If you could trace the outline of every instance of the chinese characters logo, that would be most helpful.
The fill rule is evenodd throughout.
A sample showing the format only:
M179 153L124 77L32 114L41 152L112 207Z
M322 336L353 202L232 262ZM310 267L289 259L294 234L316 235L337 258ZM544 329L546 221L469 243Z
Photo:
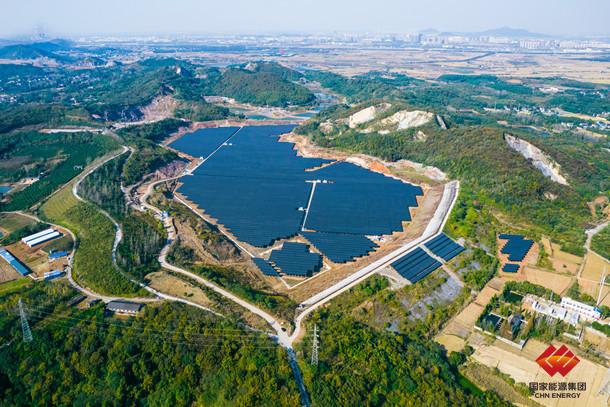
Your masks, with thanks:
M564 345L563 345L558 349L551 345L535 360L551 377L558 373L564 377L581 361L578 357Z

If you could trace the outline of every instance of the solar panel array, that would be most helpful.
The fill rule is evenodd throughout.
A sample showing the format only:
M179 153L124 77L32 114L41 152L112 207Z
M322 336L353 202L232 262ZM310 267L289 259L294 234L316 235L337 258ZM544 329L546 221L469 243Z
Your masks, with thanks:
M322 258L319 254L310 252L308 245L301 243L289 242L285 242L280 250L273 250L268 260L281 270L284 274L296 276L307 277L320 270L322 266Z
M342 234L332 233L302 232L302 235L330 260L336 263L344 263L349 261L356 257L360 257L365 256L376 248L376 244L365 236L361 235Z
M520 267L519 264L506 263L501 270L508 273L514 273L518 272Z
M195 132L184 135L175 141L169 144L169 146L180 151L182 151L194 157L201 157L206 158L215 150L234 134L239 128L237 127L219 127L217 128L208 128L196 130Z
M452 258L456 256L465 249L460 245L455 242L443 233L442 233L425 244L425 245L431 252L447 261L451 260Z
M280 275L269 262L261 258L254 258L252 259L255 264L264 275L270 276L279 277Z
M408 280L412 283L415 283L423 278L441 266L441 263L436 260L429 255L421 248L417 247L416 249L390 264L400 275Z
M347 162L342 162L322 168L314 173L316 178L329 181L329 183L321 183L317 185L305 227L320 232L347 233L365 235L380 235L402 230L402 221L410 221L409 207L417 206L416 196L424 194L421 188L377 173Z
M274 240L295 236L299 232L304 213L297 209L307 205L311 188L310 184L305 182L309 177L304 169L321 165L327 160L298 157L292 143L278 143L278 136L291 130L295 126L255 126L242 128L231 140L231 144L222 147L190 176L183 177L180 191L228 229L240 240L259 247L269 246Z
M293 143L278 142L279 136L292 130L292 125L276 126L253 126L241 128L226 144L227 139L237 128L203 129L179 139L171 145L190 155L207 157L211 152L217 151L190 176L183 177L179 191L227 229L240 240L258 247L265 247L278 240L292 237L301 232L312 187L311 180L327 180L316 185L305 227L308 239L326 256L333 261L344 262L366 254L376 246L364 236L388 234L402 230L402 222L410 220L409 208L417 205L416 197L423 194L421 188L368 170L350 163L342 162L319 168L330 160L297 156Z
M526 239L520 235L500 234L500 239L504 239L508 240L502 249L501 253L510 255L508 257L509 261L515 261L519 262L522 261L529 251L532 246L534 242L532 240Z

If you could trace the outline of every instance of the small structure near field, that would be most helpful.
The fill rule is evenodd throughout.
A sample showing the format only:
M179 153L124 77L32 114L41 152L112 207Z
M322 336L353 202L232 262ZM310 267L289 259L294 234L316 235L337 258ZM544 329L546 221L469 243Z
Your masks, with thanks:
M131 302L119 300L111 301L106 305L106 310L118 315L126 315L133 316L138 314L143 307L143 305L138 303Z
M68 252L64 251L54 251L50 253L49 252L48 257L49 261L53 261L57 259L63 258L68 256Z
M21 275L26 276L32 272L25 266L6 249L0 249L0 257L4 259L11 267Z
M60 232L52 228L50 228L40 232L27 236L21 239L22 242L31 248L38 245L62 236Z
M45 281L48 281L53 279L58 278L64 275L65 273L64 271L60 270L51 270L53 271L45 272L43 276Z

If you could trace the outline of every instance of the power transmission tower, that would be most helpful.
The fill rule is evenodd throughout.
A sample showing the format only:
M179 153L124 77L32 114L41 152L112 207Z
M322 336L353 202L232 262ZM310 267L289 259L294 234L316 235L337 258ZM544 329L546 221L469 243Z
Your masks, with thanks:
M25 312L22 301L20 297L18 304L21 321L23 336L23 341L26 342L30 342L34 339L33 338L27 318Z
M316 366L318 365L318 342L317 325L314 325L313 340L312 346L312 350L311 365Z

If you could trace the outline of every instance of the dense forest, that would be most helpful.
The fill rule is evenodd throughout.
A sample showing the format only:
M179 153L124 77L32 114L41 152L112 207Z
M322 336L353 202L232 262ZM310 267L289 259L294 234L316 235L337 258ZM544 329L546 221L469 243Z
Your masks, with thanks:
M0 294L0 332L5 346L0 347L0 390L3 405L20 406L43 405L157 405L188 406L196 405L217 406L235 405L252 406L299 406L299 396L285 352L264 335L247 331L231 322L193 308L175 304L148 305L140 317L122 320L106 316L102 304L86 310L69 309L64 303L76 293L64 283L42 283ZM18 298L23 298L34 337L31 343L22 342L20 325L15 309Z
M594 236L592 240L591 245L592 250L605 257L605 258L610 260L610 226L606 226L601 232Z
M319 363L317 367L302 363L305 378L314 406L370 405L433 406L467 405L472 406L508 406L493 392L482 392L471 385L468 391L464 385L465 379L458 373L457 368L462 357L448 357L441 346L426 338L435 332L431 329L426 336L419 330L403 334L377 329L354 319L353 312L354 307L382 290L385 286L382 279L372 278L337 298L328 307L316 312L308 325L308 332L312 331L313 324L317 324L320 335ZM302 343L303 361L310 359L311 339L310 335Z
M68 70L59 68L37 68L26 66L0 65L0 92L12 96L12 103L4 107L0 101L0 108L5 112L0 119L0 133L26 126L69 124L91 124L118 121L134 121L143 118L142 108L161 96L170 96L176 101L175 117L196 121L224 119L231 115L228 109L205 102L204 95L218 95L231 97L241 102L272 106L311 105L315 100L314 94L297 82L301 74L273 63L260 62L249 66L234 66L222 70L212 67L202 67L187 62L169 58L154 58L127 65L118 64L110 67L98 67L86 70Z
M7 202L0 203L0 210L10 211L27 209L48 196L60 186L69 181L82 171L84 167L94 159L110 151L118 145L115 141L107 137L89 133L76 133L46 134L35 132L16 132L18 133L0 134L0 158L3 164L0 168L0 181L17 181L26 177L37 178L37 180L19 191L12 194Z
M309 105L315 101L314 95L304 87L289 80L298 78L296 74L290 75L290 71L273 64L257 63L250 69L237 67L228 69L221 73L215 83L211 84L211 88L215 94L234 98L239 101L259 105L265 105L285 107L291 105Z
M524 158L509 147L503 139L503 131L492 127L453 127L446 131L431 129L426 130L432 135L424 142L416 141L400 133L383 135L358 133L353 131L346 132L338 137L330 138L319 132L315 133L315 140L322 145L375 155L387 160L394 161L404 158L440 168L452 178L462 180L464 188L463 193L473 194L468 199L475 201L480 205L495 208L510 215L513 219L533 226L541 232L551 236L568 250L577 253L583 253L584 229L591 216L585 198L572 189L554 183L545 177ZM477 232L472 229L462 228L455 232ZM467 237L479 239L475 234ZM557 199L548 199L554 195Z

